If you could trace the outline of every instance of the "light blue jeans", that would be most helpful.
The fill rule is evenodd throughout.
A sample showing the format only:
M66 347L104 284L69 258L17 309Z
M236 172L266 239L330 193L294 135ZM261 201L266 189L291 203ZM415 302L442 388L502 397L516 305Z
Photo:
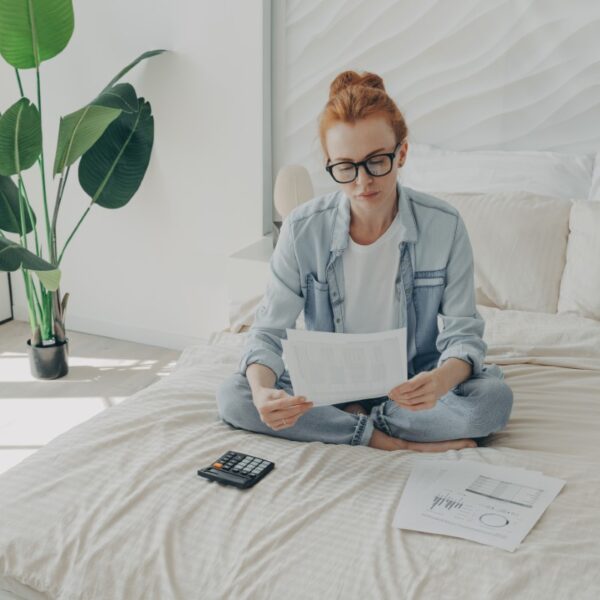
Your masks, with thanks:
M238 370L219 386L216 396L220 418L232 427L296 441L320 441L325 443L359 445L368 445L375 427L393 437L416 442L430 442L466 438L476 439L480 446L483 438L507 426L513 403L512 389L503 380L504 376L498 365L485 365L479 375L470 377L438 400L435 406L430 410L412 411L401 407L386 396L358 401L370 414L359 415L342 410L348 403L314 407L299 418L293 426L275 431L262 422L252 398L252 394L247 377ZM294 395L289 374L286 370L274 386L278 389L284 389L289 395Z

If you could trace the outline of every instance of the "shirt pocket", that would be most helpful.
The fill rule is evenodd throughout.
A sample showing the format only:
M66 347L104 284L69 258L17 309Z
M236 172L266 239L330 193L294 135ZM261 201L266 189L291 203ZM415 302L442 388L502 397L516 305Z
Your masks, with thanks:
M437 352L436 343L438 332L438 322L437 318L444 293L446 277L446 268L442 269L415 271L413 279L413 296L416 320L416 332L415 339L416 349L419 354Z
M329 284L318 280L314 274L308 273L306 280L306 299L304 311L305 311L305 326L309 330L334 332L333 317L333 313L329 296Z

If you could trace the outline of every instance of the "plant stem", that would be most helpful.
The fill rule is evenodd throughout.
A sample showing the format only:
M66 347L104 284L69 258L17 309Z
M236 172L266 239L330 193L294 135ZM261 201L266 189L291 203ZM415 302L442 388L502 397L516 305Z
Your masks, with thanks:
M39 244L37 233L37 229L33 219L32 212L30 204L23 180L22 179L20 171L18 175L19 181L19 193L21 193L21 185L24 196L26 200L26 206L28 210L28 214L30 219L33 226L36 245L36 254L42 258L44 257L40 255ZM15 68L15 71L21 98L25 97L22 84L19 72L17 68Z
M38 323L38 315L34 312L33 308L35 305L32 297L35 292L35 289L32 291L27 269L22 268L23 275L25 284L25 288L28 302L28 307L32 332L34 332ZM19 187L19 199L20 225L21 229L20 236L21 243L27 250L27 238L25 230L24 205L25 199L23 193L21 176L19 171L18 175ZM37 302L37 297L35 299Z
M21 97L24 97L24 94L19 72L17 68L15 68L15 71L19 88L20 93Z
M80 225L83 220L95 202L92 201L80 219L75 228L70 235L67 240L62 250L58 259L57 266L61 264L62 257L70 241L76 232Z
M33 304L32 299L31 301L32 296L26 272L26 269L22 268L21 270L24 280L24 284L27 297L27 303L30 325L32 333L36 330L36 319L35 314L32 308Z
M38 104L38 109L40 117L40 128L42 139L41 155L38 160L40 167L41 174L44 211L49 254L53 263L52 252L53 242L52 231L50 227L49 212L48 213L47 198L45 176L44 153L43 146L43 128L42 113L41 84L39 67L36 67L37 96Z
M58 214L67 180L70 170L70 164L65 171L61 173L54 209L51 229L53 234L52 261L56 263L57 253L57 224ZM64 317L61 304L60 293L60 287L52 293L52 305L54 312L54 319L59 321L64 329Z
M41 257L37 231L37 229L34 223L33 215L26 190L25 185L20 172L18 174L19 190L19 194L22 194L28 213L33 229L36 248L36 254ZM21 216L21 219L24 219L24 216Z
M51 320L51 313L52 307L45 292L43 285L40 281L40 290L42 297L42 303L40 301L34 282L28 269L22 268L28 305L30 324L33 334L39 323L41 330L42 339L47 339L53 331L48 331ZM21 243L27 250L27 236L24 230L25 226L23 203L26 206L34 234L36 250L36 255L43 259L43 249L40 248L36 225L34 221L32 209L20 171L18 175L19 187L19 201L21 225ZM46 234L49 247L53 244L50 233L47 203L43 147L43 133L42 135L42 150L38 162L41 170L42 186L46 224ZM40 116L40 128L42 118L41 91L39 67L36 67L38 109ZM25 96L19 70L15 67L15 72L21 98Z
M65 172L61 173L54 208L51 228L53 235L53 242L51 258L51 262L55 263L57 252L57 233L56 228L59 208L61 203L64 190L70 169L70 165Z

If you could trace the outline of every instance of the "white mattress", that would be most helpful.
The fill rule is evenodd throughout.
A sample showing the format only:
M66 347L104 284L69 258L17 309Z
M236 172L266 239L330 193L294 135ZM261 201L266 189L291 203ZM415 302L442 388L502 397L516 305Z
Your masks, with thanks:
M14 591L0 598L121 599L326 599L403 598L486 599L600 598L600 457L600 322L573 317L483 309L490 361L502 365L516 398L509 427L491 438L490 446L436 454L380 451L369 447L296 442L234 429L218 420L215 389L236 368L247 333L215 332L208 345L191 346L184 351L173 374L72 429L0 476L0 589ZM461 539L396 529L390 525L411 467L418 460L464 460L531 468L568 482L515 553ZM255 487L243 491L206 482L195 473L229 448L273 460L277 467Z

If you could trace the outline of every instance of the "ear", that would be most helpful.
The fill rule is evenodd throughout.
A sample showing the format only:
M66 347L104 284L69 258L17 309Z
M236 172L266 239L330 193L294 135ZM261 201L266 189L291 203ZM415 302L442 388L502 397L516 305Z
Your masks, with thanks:
M406 160L408 149L408 143L405 139L400 148L400 150L398 154L398 166L402 168Z

